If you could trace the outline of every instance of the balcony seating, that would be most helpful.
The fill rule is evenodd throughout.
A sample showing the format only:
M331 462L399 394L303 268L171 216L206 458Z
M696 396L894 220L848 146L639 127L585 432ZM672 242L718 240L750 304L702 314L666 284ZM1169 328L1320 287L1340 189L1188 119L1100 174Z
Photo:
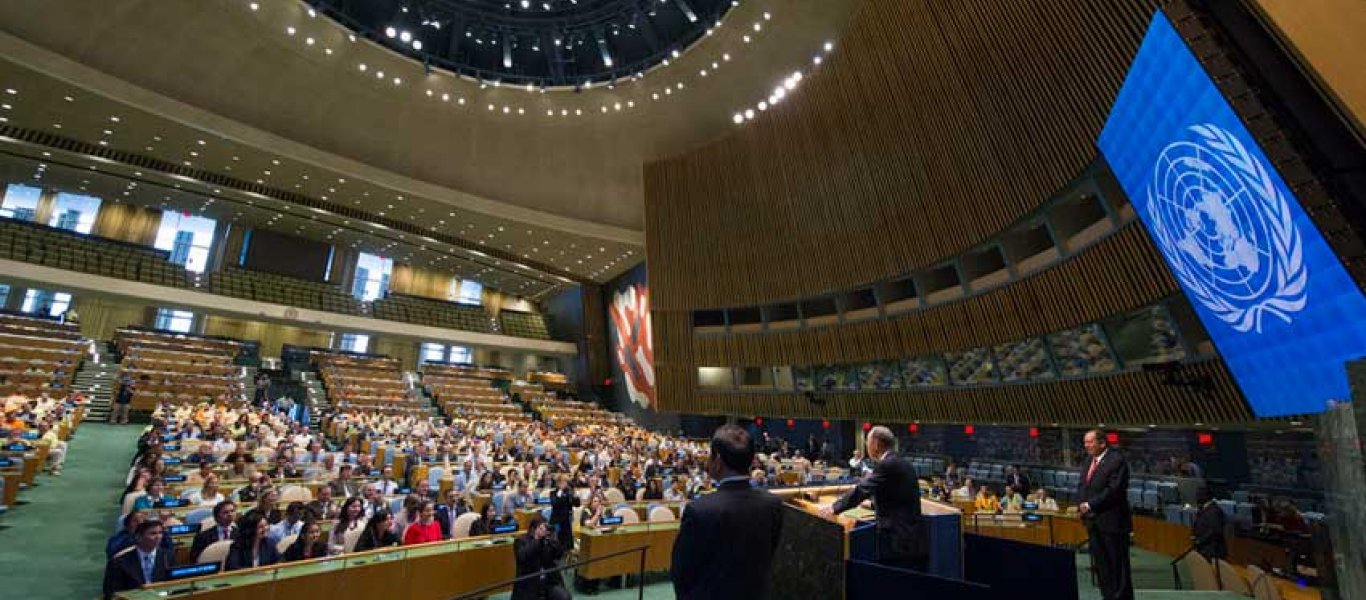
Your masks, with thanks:
M183 288L192 287L192 275L181 266L170 262L168 252L134 244L91 236L31 223L0 218L0 258L27 262L57 268L152 284Z
M372 313L375 318L398 321L420 325L485 333L492 333L492 321L490 316L482 307L472 306L402 294L391 294L373 303Z
M550 339L544 316L540 314L505 310L500 313L501 329L504 334L517 337L536 339Z
M230 268L209 275L209 288L212 293L239 298L285 305L314 310L356 315L364 315L364 308L361 302L335 285L267 273Z

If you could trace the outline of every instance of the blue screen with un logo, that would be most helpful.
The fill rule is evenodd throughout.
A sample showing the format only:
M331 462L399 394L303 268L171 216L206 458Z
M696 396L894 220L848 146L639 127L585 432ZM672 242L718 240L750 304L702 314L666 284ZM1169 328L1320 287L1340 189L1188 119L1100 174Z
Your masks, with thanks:
M1321 412L1330 400L1346 401L1350 395L1344 363L1366 356L1366 301L1310 218L1164 14L1159 12L1152 22L1099 139L1099 147L1256 414L1265 417Z

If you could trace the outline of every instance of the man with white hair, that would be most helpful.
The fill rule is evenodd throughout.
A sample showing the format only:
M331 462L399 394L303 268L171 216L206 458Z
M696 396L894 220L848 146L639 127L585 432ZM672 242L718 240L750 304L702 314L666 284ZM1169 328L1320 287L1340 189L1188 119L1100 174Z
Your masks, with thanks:
M923 571L928 560L928 526L921 514L918 479L913 466L895 453L897 440L891 430L884 426L870 428L866 438L867 457L877 462L871 472L863 478L831 507L822 511L826 517L841 513L857 506L864 500L871 497L876 511L876 540L877 562L884 565Z

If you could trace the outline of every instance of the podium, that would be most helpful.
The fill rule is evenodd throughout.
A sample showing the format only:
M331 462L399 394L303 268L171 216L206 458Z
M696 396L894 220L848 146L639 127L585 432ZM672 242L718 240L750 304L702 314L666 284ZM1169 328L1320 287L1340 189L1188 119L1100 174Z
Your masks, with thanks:
M803 493L793 490L779 490L774 493L785 498L782 532L772 571L772 598L846 598L851 561L875 562L876 535L873 511L856 508L832 519L819 516L818 511L831 503L850 487L846 485L810 489ZM951 580L962 579L962 561L961 511L953 507L922 499L922 513L928 522L930 535L930 557L927 573Z

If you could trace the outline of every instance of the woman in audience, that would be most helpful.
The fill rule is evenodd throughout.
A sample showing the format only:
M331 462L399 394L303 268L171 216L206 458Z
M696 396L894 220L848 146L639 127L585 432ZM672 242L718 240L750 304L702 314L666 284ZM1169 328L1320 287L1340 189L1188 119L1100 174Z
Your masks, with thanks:
M345 537L349 532L360 529L365 526L364 508L362 499L358 497L351 497L344 502L339 510L338 519L330 533L328 544L334 551L339 552L343 549L345 542Z
M218 479L216 475L210 474L203 481L203 483L199 489L191 491L187 497L190 503L196 505L215 505L224 499L218 488Z
M664 495L660 480L656 478L651 478L645 488L643 496L643 500L664 500Z
M276 563L279 558L277 550L267 539L269 524L259 512L253 510L244 515L238 524L226 560L225 570L229 571L270 565Z
M1020 512L1023 507L1023 498L1015 488L1008 486L1003 497L1000 500L1003 512Z
M158 478L154 478L148 484L147 489L147 493L136 500L133 506L133 510L145 510L154 508L157 503L170 498L165 494L166 488L164 481Z
M584 527L598 527L602 518L606 516L604 502L602 497L598 495L594 495L590 499L587 509L581 512L580 525Z
M440 525L435 520L435 503L430 500L421 500L418 510L418 519L407 527L403 535L403 545L413 545L442 540Z
M364 530L360 535L353 551L358 552L379 548L390 547L399 545L400 539L392 530L394 518L387 510L382 509L375 512L366 524Z
M486 491L491 490L494 484L494 477L492 471L485 471L479 478L476 488L479 491Z
M401 538L409 525L415 523L419 517L418 511L424 498L413 493L407 495L404 499L400 511L394 518L393 533Z
M983 486L979 491L978 495L975 501L975 508L977 512L981 512L995 514L1001 512L1001 504L994 491L989 486Z
M491 531L492 527L498 524L494 508L491 502L484 506L480 513L480 518L472 522L470 528L470 536L488 535Z
M290 562L328 556L328 544L322 539L321 528L317 521L310 518L305 521L300 533L296 539L286 550L282 558L283 562Z

